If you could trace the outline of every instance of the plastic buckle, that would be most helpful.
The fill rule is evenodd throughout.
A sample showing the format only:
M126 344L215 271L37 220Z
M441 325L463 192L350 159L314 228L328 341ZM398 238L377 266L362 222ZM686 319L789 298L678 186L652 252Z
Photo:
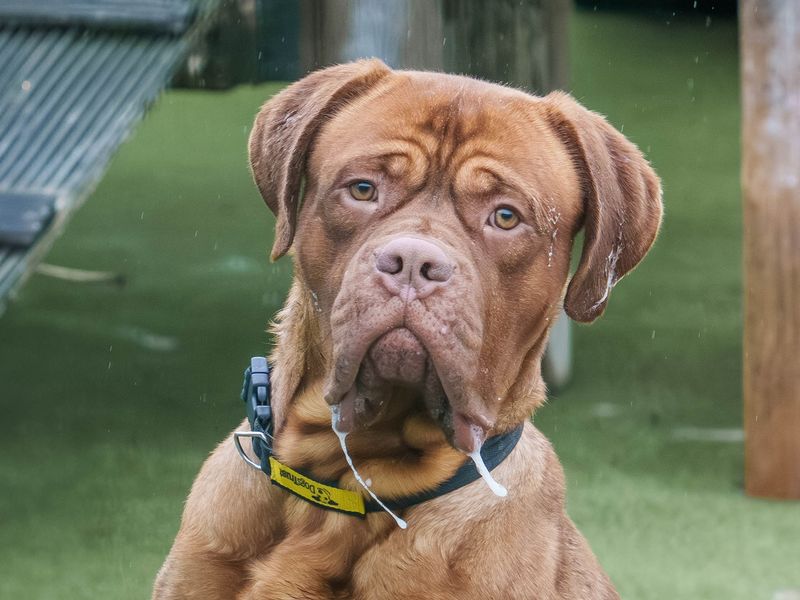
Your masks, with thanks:
M235 446L242 459L251 466L263 471L268 463L268 458L272 451L272 413L270 403L270 377L268 361L263 357L253 357L250 362L250 366L245 370L241 398L245 402L248 421L251 427L251 431L238 431L233 434ZM261 465L249 458L242 447L240 438L248 438L252 440L254 452L263 461Z
M242 393L242 398L246 405L247 415L248 420L254 430L260 430L269 434L271 430L272 413L270 403L270 379L269 366L265 357L253 357L248 368L245 372L245 378Z

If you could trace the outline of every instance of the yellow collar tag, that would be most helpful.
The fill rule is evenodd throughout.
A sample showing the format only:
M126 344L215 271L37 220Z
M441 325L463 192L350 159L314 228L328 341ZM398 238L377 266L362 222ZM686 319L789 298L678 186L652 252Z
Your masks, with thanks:
M270 480L276 484L308 501L328 509L355 515L364 516L366 511L363 497L358 493L324 484L304 476L270 456L269 460L270 466Z

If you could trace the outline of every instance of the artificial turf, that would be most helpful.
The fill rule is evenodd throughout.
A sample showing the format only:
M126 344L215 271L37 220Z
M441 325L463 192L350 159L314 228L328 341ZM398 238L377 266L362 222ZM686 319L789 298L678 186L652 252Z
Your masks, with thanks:
M124 273L127 286L79 285L34 275L0 321L0 598L144 598L177 529L185 493L205 456L243 416L238 394L243 363L267 349L266 323L281 304L291 275L289 260L268 264L272 220L250 180L245 153L247 134L257 106L279 87L267 84L224 93L169 91L114 160L108 174L46 259L54 264ZM737 33L734 21L640 17L580 11L572 21L572 76L574 93L582 102L605 115L644 149L664 181L666 216L661 237L645 264L615 289L605 317L590 327L574 328L574 380L535 416L537 424L552 439L567 471L569 511L626 599L771 599L779 589L800 588L800 504L749 499L742 494L741 391L741 302Z

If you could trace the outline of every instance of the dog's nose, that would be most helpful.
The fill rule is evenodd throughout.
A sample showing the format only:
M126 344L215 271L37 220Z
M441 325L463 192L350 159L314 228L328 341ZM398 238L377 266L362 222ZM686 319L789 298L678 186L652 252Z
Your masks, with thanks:
M385 287L390 291L409 300L416 298L424 298L449 281L454 271L454 266L446 254L438 245L420 238L406 236L395 238L375 253L375 266Z

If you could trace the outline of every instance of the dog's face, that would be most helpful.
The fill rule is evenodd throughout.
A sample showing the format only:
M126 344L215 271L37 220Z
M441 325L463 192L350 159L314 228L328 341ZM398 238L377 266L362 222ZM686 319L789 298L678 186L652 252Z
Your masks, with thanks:
M582 225L587 229L582 259L565 298L566 312L579 321L591 321L603 311L611 287L643 257L655 238L661 215L659 180L635 148L604 121L562 94L539 99L518 91L470 79L439 74L389 71L380 61L366 61L317 71L264 105L251 136L251 161L258 186L278 219L273 259L283 254L294 242L296 274L312 299L326 363L326 401L341 406L341 427L349 430L412 411L422 411L439 424L455 447L468 452L478 448L490 431L514 425L526 417L543 398L539 365L548 329L562 302L573 239Z

